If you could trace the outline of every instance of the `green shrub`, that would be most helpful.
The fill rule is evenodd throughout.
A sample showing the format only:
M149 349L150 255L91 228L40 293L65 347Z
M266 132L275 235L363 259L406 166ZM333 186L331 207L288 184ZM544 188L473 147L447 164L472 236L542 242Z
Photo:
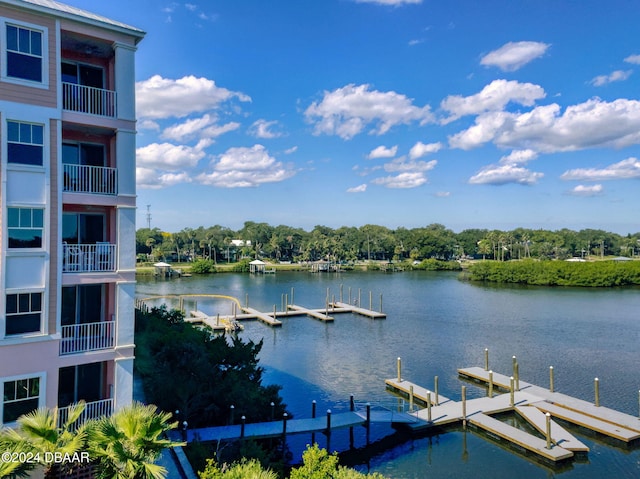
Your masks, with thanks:
M213 261L209 259L202 259L194 262L190 269L192 273L199 274L204 274L215 273L216 271L215 265Z

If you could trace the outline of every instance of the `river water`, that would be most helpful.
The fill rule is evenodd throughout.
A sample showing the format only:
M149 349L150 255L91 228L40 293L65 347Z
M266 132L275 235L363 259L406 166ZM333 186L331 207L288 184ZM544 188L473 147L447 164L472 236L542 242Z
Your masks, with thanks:
M220 294L233 296L264 312L280 309L286 293L290 300L293 289L295 303L310 308L324 308L326 297L360 300L362 306L379 310L381 302L388 319L374 320L349 314L337 314L332 324L300 316L285 318L282 328L273 329L257 321L245 322L245 330L239 334L246 340L265 341L259 360L266 370L265 381L282 385L282 396L295 417L310 417L312 400L316 400L318 412L348 410L350 393L359 401L395 406L399 400L385 390L384 379L396 377L396 357L402 357L403 377L431 390L438 375L440 394L459 401L463 383L458 378L456 368L484 365L484 349L489 348L490 369L510 376L513 356L517 357L521 380L549 387L549 365L555 368L555 390L586 400L594 401L594 378L600 378L600 404L633 415L639 415L640 365L640 288L596 289L477 285L459 280L457 273L439 272L370 273L352 272L337 274L283 273L272 275L226 274L162 280L140 278L137 287L137 297L168 294ZM288 443L296 458L313 438L320 446L345 452L342 459L360 470L380 472L391 478L522 478L640 478L640 446L629 447L570 426L570 431L591 448L589 454L557 468L507 448L481 433L456 427L428 437L412 437L379 424L371 430L372 446L366 447L364 428L355 428L352 445L348 429L332 434L328 445L325 435L290 437ZM198 298L197 308L209 314L230 314L230 301ZM483 388L466 383L468 399L487 395Z

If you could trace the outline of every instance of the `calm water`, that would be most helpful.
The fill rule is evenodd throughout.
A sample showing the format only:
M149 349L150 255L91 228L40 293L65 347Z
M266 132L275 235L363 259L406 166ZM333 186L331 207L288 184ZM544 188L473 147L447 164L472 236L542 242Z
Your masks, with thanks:
M295 303L312 308L324 307L327 290L338 300L341 286L344 300L358 297L359 288L362 306L369 307L370 290L374 309L379 309L381 293L387 320L376 320L345 314L336 315L336 322L327 324L303 316L286 319L282 328L272 329L258 322L246 322L242 338L265 341L260 359L267 372L265 380L283 385L282 395L295 417L310 417L312 399L317 401L318 411L347 409L350 393L358 400L392 404L398 400L385 391L384 379L396 376L396 357L403 357L403 377L430 389L437 375L441 394L459 400L462 383L455 372L459 367L484 366L484 348L490 349L490 369L510 375L513 354L517 356L522 380L543 386L548 385L548 366L554 365L556 390L587 400L593 400L593 378L600 378L600 404L637 416L640 379L640 289L587 290L528 287L485 287L459 281L456 274L417 272L389 274L352 272L340 274L280 273L262 276L227 274L169 280L140 280L137 287L138 296L185 293L234 295L244 304L247 294L250 306L271 312L275 303L280 311L283 295L295 290ZM362 470L378 471L392 478L513 478L516 474L524 478L565 478L640 477L640 447L629 448L570 428L591 449L589 455L558 469L508 451L474 431L450 430L431 437L409 438L386 426L376 426L372 433L373 446L362 451L365 440L363 427L354 431L355 450L344 455L344 459ZM199 299L197 308L211 314L232 312L229 302ZM332 435L330 448L346 452L350 447L349 431L339 431ZM288 442L296 455L312 438L297 436ZM467 384L467 397L485 396L485 389ZM314 439L327 448L326 436L319 434Z

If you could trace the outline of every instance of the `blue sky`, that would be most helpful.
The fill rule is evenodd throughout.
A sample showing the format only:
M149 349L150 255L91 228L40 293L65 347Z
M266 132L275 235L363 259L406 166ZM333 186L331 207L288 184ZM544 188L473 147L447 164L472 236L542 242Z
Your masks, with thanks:
M466 228L600 228L624 234L639 231L640 129L640 6L636 1L504 0L233 0L178 2L155 0L67 0L69 4L122 21L148 31L137 52L138 176L138 227L146 226L146 205L151 205L151 226L168 231L218 224L238 230L247 220L302 227L376 224L412 228L438 222L458 232Z

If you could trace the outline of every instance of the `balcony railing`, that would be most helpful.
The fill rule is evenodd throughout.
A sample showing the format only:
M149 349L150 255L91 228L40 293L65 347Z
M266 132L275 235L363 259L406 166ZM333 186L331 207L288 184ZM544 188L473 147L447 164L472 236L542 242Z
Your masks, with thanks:
M117 195L117 169L115 168L84 165L67 164L63 164L63 191L67 192L112 195Z
M81 85L72 83L62 82L63 94L63 109L65 110L113 118L116 118L116 92L109 90Z
M72 430L91 419L98 419L98 418L111 416L113 412L113 399L105 399L86 403L86 407L80 417L71 427ZM61 428L68 419L70 407L63 407L58 409L58 426Z
M60 355L63 355L107 349L113 348L115 344L115 321L105 321L99 322L61 326Z
M111 272L116 270L116 245L105 242L99 242L95 244L63 244L63 272Z

